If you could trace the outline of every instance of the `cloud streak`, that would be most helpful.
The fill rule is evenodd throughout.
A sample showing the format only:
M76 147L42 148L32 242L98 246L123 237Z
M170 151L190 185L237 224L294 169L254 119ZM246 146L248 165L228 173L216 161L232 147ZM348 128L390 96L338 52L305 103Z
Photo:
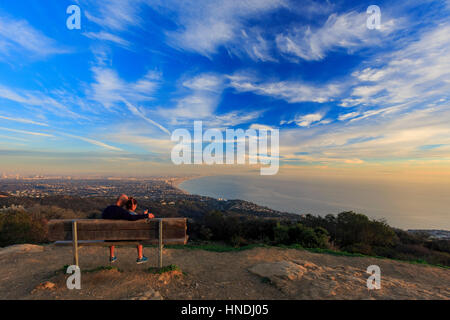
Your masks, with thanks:
M335 13L330 15L323 26L314 30L309 26L301 25L295 26L283 33L276 35L276 41L277 47L281 53L309 61L316 61L324 59L328 52L343 49L350 53L356 50L367 47L372 47L386 41L386 36L393 32L397 26L395 20L383 17L383 23L381 29L375 34L365 26L367 17L366 12L360 13L352 11L341 15Z
M76 139L89 143L93 145L99 146L108 150L113 151L123 151L122 149L109 145L100 141L84 137L71 134L63 133L59 133L63 136Z
M149 1L148 4L157 10L163 12L168 10L173 13L179 27L177 30L167 32L169 44L177 48L195 52L210 57L222 46L227 45L232 49L234 43L242 45L242 40L247 43L247 49L253 58L264 60L267 56L263 37L256 37L255 41L248 42L250 38L240 31L245 29L245 20L257 17L280 8L287 7L287 1L279 0L253 0L241 1L237 0L217 1L213 2L206 0L200 0L195 2L163 1Z
M3 127L0 127L0 130L2 130L17 133L31 135L35 136L48 137L55 137L51 134L43 133L40 132L28 131L16 129L7 128Z
M376 57L371 66L353 73L353 77L357 80L358 85L354 87L350 97L342 101L341 105L345 107L379 105L387 105L413 103L429 103L430 99L440 100L444 101L450 97L450 55L450 39L448 35L450 31L450 23L444 23L431 30L424 32L418 40L407 45L403 48L387 54ZM388 61L385 65L379 66L378 61Z
M98 32L87 32L83 33L83 35L91 39L97 40L108 41L115 43L121 46L127 48L131 46L130 42L124 39L123 38L108 32L102 31Z
M0 84L0 97L26 106L31 106L36 107L42 110L45 110L59 116L63 117L78 118L78 119L83 117L73 111L67 106L61 103L55 98L50 95L41 92L7 87Z
M290 103L295 103L311 101L312 102L322 103L333 100L339 96L343 89L343 84L334 83L319 85L314 85L299 81L282 81L264 82L245 76L235 75L233 76L229 76L230 82L230 86L240 92L252 92L259 95L269 96L285 100Z
M25 20L14 19L6 16L0 13L0 58L6 59L18 55L24 58L29 58L40 59L51 55L68 53L70 51L61 47L56 43L56 41L46 36L41 32L33 27Z
M9 121L17 122L21 123L37 125L41 126L45 126L48 127L48 124L43 123L41 122L37 122L32 120L20 118L14 118L3 116L0 115L0 119L1 119Z
M127 101L125 100L122 101L127 105L127 106L130 111L135 115L143 119L149 123L157 127L169 135L171 135L171 132L163 126L154 121L150 119L146 116L136 107Z
M115 70L103 67L95 67L91 69L93 70L95 82L91 86L87 93L90 99L96 101L108 109L111 109L115 107L125 99L128 101L136 102L149 101L153 99L152 94L157 87L160 76L156 73L151 71L147 72L143 77L134 82L127 82L121 79Z

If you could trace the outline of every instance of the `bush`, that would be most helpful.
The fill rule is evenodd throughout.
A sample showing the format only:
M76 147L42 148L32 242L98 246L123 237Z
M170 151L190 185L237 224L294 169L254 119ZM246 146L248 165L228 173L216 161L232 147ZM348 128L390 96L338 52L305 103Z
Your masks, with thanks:
M443 252L450 253L450 240L430 240L432 241L427 241L423 244L429 249Z
M19 210L15 211L11 211L0 214L0 246L7 246L15 244L28 243L38 243L47 242L47 227L46 229L47 220L44 218L36 214L31 214L23 210Z
M240 247L248 245L248 242L242 237L238 235L234 235L231 237L230 244L234 247Z
M351 253L358 253L368 255L373 255L372 248L369 244L361 243L357 243L355 244L349 245L342 248L343 251Z
M292 245L296 244L307 248L329 248L328 237L328 232L324 228L318 227L314 229L303 225L299 223L295 224L285 225L278 222L274 228L274 240L275 244Z
M285 225L283 225L278 222L274 228L274 240L275 244L283 244L287 245L291 244L289 234L289 226Z
M357 244L366 244L370 246L393 246L398 240L398 239L393 229L387 225L386 221L381 221L371 220L365 215L352 212L344 212L337 215L336 228L336 233L335 237L337 242L341 247L345 247Z
M86 218L86 214L70 209L64 209L56 206L36 205L26 209L21 206L16 206L12 205L11 207L2 209L0 211L0 246L7 246L15 244L30 243L44 243L48 242L47 227L47 221L52 219Z

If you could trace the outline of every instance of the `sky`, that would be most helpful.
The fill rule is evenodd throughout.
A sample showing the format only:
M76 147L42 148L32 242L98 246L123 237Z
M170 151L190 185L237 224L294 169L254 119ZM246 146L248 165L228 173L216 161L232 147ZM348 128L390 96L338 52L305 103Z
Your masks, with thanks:
M289 174L324 170L346 174L392 174L450 177L450 1L300 1L288 0L166 1L149 0L73 1L29 0L11 1L1 0L0 5L0 173L83 175L91 174L149 175L231 171L235 173L250 169L240 166L173 166L169 157L174 143L169 138L174 129L185 128L192 131L194 121L201 120L207 128L274 128L280 130L280 172ZM66 25L67 6L78 5L81 13L81 28L69 30ZM380 29L367 28L367 7L376 4L381 10Z

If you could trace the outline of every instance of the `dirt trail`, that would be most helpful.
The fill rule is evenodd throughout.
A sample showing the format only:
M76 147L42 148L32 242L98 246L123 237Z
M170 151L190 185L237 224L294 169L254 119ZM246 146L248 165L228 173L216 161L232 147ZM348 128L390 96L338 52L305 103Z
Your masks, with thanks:
M184 274L177 273L160 275L147 272L148 268L157 264L157 252L155 248L145 248L144 253L150 260L147 264L135 265L136 250L132 248L117 248L118 261L114 265L121 270L107 270L83 273L81 278L82 290L68 290L65 283L68 276L61 271L64 265L70 264L72 260L71 249L50 245L42 252L11 253L0 255L0 299L255 299L259 300L268 299L450 299L450 273L448 269L412 264L383 259L338 256L312 253L296 249L258 248L237 252L218 253L200 250L176 249L164 249L164 265L175 264L182 270ZM82 271L91 270L101 266L108 266L108 248L84 247L80 249L80 266ZM369 275L365 273L367 266L376 264L381 268L381 290L367 291L366 280ZM35 288L47 281L56 285L52 288ZM262 269L267 275L257 273Z

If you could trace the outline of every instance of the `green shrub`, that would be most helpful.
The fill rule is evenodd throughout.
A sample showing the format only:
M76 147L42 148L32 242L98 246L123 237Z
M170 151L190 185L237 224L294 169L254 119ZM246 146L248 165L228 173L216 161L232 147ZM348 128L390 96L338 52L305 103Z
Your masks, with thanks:
M349 245L342 248L343 251L351 253L358 253L366 255L373 255L372 248L369 244L363 243L357 243L355 244Z
M181 269L177 266L173 264L170 265L166 266L165 266L161 268L153 267L148 268L148 272L157 274L161 274L172 271L181 271Z
M381 221L371 220L365 215L352 212L342 212L337 217L335 228L336 232L335 236L336 240L340 246L344 247L362 243L372 246L372 245L379 246L393 246L398 240L398 239L393 229L387 225L386 221Z
M282 225L282 224L278 222L274 228L274 240L275 244L282 244L286 245L290 244L289 226L285 225Z
M295 224L281 224L280 222L275 225L274 230L274 244L290 245L297 244L303 247L308 248L329 248L328 239L328 232L324 228L318 227L314 229L303 225L299 223Z
M38 243L47 242L47 236L46 219L36 214L31 214L22 209L13 210L0 214L0 246L7 246L15 244L30 243Z

